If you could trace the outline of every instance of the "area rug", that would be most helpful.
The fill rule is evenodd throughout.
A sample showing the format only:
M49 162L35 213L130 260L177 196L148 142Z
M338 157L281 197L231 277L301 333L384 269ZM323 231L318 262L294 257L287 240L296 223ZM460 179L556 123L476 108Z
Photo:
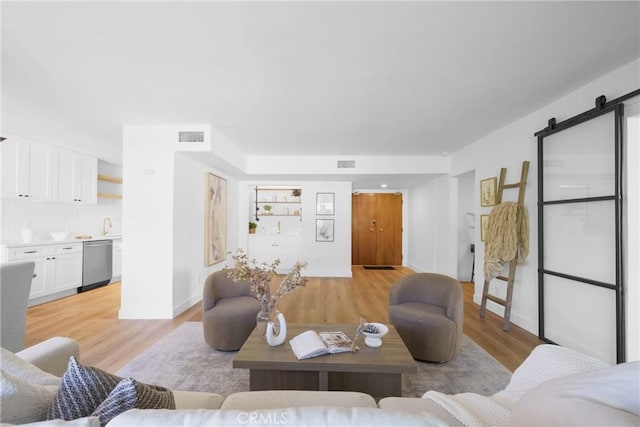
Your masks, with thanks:
M245 369L234 369L231 363L237 352L223 352L212 349L204 341L201 322L186 322L146 350L116 373L123 377L130 377L146 383L163 386L173 390L181 390L215 392L226 396L232 393L249 390L249 372ZM435 364L418 362L418 374L402 374L402 395L409 397L419 397L429 390L435 390L450 394L468 392L490 395L504 388L508 382L511 375L508 370L468 337L463 336L460 353L452 360L443 364Z

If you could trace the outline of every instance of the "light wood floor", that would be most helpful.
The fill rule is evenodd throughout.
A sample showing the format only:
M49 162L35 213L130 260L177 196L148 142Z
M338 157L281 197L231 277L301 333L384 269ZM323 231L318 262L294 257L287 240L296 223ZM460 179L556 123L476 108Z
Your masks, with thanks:
M201 305L198 303L173 320L118 320L118 312L120 305L120 283L33 307L28 310L25 344L29 346L53 336L67 336L76 339L80 345L82 362L113 372L117 371L132 359L165 335L186 321L201 321ZM389 289L396 280L405 275L413 273L410 269L401 267L394 270L365 270L361 267L353 266L353 278L312 278L304 289L297 290L283 297L278 306L289 322L357 323L361 316L371 321L388 322L386 310ZM464 333L476 342L510 370L514 370L540 341L533 335L513 325L508 333L501 330L501 318L489 312L484 320L479 318L479 307L472 302L473 284L467 281L463 285L465 296L465 312ZM272 284L277 287L278 279Z

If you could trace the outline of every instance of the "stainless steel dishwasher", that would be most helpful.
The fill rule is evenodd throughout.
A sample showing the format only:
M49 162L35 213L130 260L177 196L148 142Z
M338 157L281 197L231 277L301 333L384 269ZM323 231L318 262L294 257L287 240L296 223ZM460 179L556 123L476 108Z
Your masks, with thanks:
M82 286L78 288L78 292L86 291L109 283L112 276L112 240L96 240L94 241L85 241L83 244L83 263Z

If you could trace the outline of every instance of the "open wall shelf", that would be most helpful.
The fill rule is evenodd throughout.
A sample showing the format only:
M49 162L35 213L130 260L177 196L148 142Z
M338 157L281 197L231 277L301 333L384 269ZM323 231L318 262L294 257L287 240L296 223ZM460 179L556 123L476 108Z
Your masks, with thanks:
M111 176L103 174L98 174L97 177L98 180L115 184L122 184L123 182L122 178L116 177ZM98 192L97 194L98 198L118 199L122 199L122 195L113 193Z

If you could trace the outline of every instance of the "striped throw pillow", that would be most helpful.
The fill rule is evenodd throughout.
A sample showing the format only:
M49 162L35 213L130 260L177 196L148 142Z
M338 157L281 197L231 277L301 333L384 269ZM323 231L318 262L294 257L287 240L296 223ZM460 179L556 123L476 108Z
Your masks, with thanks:
M119 377L97 368L82 365L72 356L69 361L67 369L61 380L57 393L47 412L47 420L58 419L71 420L89 416L106 398L122 379Z
M175 409L175 402L173 394L170 390L162 387L143 384L133 379L129 378L121 380L105 400L95 410L92 415L100 418L100 422L103 427L112 419L119 414L130 409Z

